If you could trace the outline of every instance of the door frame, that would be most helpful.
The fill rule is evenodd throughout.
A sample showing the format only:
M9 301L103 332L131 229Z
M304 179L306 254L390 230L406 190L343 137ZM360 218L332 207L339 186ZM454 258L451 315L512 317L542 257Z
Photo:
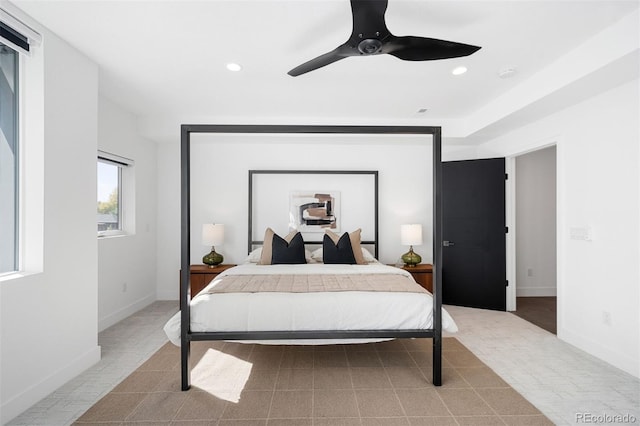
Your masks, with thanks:
M505 171L508 177L505 181L505 221L509 231L506 234L505 245L506 243L506 278L509 284L506 288L506 311L516 311L516 290L517 286L516 275L516 209L516 157L521 154L505 157Z
M561 252L562 246L559 232L560 221L563 216L563 198L560 193L563 186L559 172L561 165L561 157L563 148L561 136L556 136L543 141L539 144L520 150L512 152L505 159L505 168L508 178L505 182L505 218L509 231L506 236L506 274L509 284L506 290L506 311L516 311L517 280L516 275L516 189L516 157L553 146L556 146L556 252L556 266L557 274L556 278L557 298L557 329L560 330L561 316L561 276L560 272L562 263Z

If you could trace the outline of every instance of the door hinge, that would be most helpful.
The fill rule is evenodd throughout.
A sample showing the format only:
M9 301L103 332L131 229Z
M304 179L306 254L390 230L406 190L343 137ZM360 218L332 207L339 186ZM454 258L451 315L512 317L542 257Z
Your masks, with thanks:
M505 180L508 180L509 175L507 174L509 173L505 173Z
M509 228L507 225L505 228L505 233L509 233Z
M509 286L509 282L507 279L505 282L506 285L504 286L508 287Z

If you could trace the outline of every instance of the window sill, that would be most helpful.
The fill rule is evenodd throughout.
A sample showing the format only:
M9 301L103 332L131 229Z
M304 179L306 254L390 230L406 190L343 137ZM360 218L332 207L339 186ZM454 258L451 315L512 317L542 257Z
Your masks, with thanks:
M117 238L133 236L134 234L129 233L125 232L119 232L117 233L112 233L101 235L97 235L97 239L99 240Z
M35 275L41 272L33 271L34 272L28 271L17 271L15 272L11 272L0 274L0 283L6 282L30 276Z

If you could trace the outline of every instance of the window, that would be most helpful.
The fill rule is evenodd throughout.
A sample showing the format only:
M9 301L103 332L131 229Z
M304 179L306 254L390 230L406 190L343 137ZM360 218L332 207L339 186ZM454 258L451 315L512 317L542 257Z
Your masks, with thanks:
M0 273L15 272L18 268L18 182L18 162L19 158L18 139L18 53L0 41Z
M106 236L124 234L127 229L123 214L125 205L127 199L124 195L127 189L126 180L128 168L133 165L133 161L116 155L100 151L98 154L97 169L97 228L98 236Z
M37 48L42 42L42 36L4 9L6 2L0 2L0 67L0 281L10 280L21 275L14 272L42 272L43 262L44 195L43 154L44 92L42 88L44 71L42 50Z
M97 222L98 228L98 232L109 231L118 231L122 229L120 218L121 218L121 203L120 199L121 189L121 172L119 166L98 160L98 189L97 208L98 218Z

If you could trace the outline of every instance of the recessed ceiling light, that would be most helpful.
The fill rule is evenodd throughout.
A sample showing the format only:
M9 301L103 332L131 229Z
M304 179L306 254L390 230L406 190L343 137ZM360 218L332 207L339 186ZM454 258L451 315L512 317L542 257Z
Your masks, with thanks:
M467 68L464 66L458 66L452 70L452 74L455 75L461 75L467 72Z
M228 63L226 66L227 69L231 71L239 71L243 68L238 64L236 63Z

